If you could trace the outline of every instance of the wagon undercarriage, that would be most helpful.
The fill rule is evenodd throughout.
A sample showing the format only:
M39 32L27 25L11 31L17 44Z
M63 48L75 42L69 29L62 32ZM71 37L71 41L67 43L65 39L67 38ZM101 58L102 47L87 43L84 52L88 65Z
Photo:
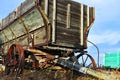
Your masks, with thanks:
M83 54L83 51L75 56L73 55L76 54L72 51L64 51L58 50L60 51L51 50L47 50L43 51L45 50L35 49L28 49L24 50L24 54L23 56L23 51L22 51L23 49L21 45L15 44L11 46L8 52L10 53L8 54L12 56L7 56L6 59L5 64L6 66L5 70L6 74L12 74L16 73L16 76L20 75L24 69L33 70L41 70L45 69L54 65L55 66L60 66L62 67L71 69L71 68L76 71L79 71L81 67L94 68L96 68L96 65L94 60L90 55L85 52ZM90 63L87 63L87 61L88 59L89 60L88 62ZM81 61L82 59L82 63Z
M26 1L22 3L19 7L8 16L4 19L3 19L1 24L2 24L0 32L0 39L1 49L4 49L2 53L6 54L5 63L5 70L6 74L16 73L16 76L22 73L24 68L25 69L33 69L37 70L46 69L46 68L54 65L55 66L59 66L63 68L67 68L72 69L79 72L82 72L81 68L83 67L92 68L96 68L96 64L94 60L91 55L88 54L86 50L87 48L87 39L89 31L90 28L94 21L94 8L92 7L69 0L34 0L26 0Z

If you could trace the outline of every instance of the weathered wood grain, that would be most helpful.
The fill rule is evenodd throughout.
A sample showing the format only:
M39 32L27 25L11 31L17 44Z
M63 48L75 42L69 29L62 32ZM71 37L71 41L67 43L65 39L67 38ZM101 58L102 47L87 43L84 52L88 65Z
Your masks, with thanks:
M56 4L55 5L54 0L48 0L48 5L46 4L45 0L40 0L39 4L40 5L36 6L34 0L26 0L25 2L21 3L21 5L16 8L16 10L9 14L6 18L2 19L2 21L0 27L2 27L3 31L1 32L0 33L0 39L2 42L7 44L7 43L11 44L13 42L9 42L11 41L15 42L15 40L19 41L17 42L23 45L28 45L29 38L28 34L33 34L34 36L34 44L36 45L44 43L47 39L47 35L50 35L50 39L49 43L54 45L68 47L75 48L79 46L80 47L86 48L87 38L88 37L87 32L88 31L90 26L93 22L94 18L94 8L88 6L71 0L56 0ZM47 28L46 29L45 19L43 19L43 16L40 12L38 6L41 7L42 10L49 20L51 26L49 26L50 32L51 30L50 34L46 32L49 32ZM3 33L4 31L5 35ZM69 7L68 5L69 3Z

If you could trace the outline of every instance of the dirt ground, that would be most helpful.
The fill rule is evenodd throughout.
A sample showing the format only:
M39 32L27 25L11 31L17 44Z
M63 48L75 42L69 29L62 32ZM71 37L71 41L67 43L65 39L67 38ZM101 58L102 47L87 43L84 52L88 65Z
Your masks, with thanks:
M40 70L42 71L36 70L24 70L24 73L21 75L16 77L16 73L15 75L14 73L9 75L4 75L4 72L1 72L0 75L0 80L98 80L94 78L86 75L80 74L82 73L75 72L71 70L66 70L68 71L64 70L59 70L47 69L45 70Z

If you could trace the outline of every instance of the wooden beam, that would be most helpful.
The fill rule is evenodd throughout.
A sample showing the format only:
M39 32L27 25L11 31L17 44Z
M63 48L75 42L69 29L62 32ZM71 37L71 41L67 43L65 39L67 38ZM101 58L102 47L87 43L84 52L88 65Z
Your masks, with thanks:
M56 4L56 0L53 0L53 13L52 26L52 43L55 43L56 39L55 41L56 29L56 6L57 8Z

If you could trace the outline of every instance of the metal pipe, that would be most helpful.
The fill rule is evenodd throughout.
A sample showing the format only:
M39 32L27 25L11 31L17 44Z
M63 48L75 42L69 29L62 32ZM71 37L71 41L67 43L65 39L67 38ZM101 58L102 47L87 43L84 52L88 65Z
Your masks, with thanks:
M99 48L92 42L88 40L87 41L96 47L98 54L98 61L97 59L98 66L99 68Z

